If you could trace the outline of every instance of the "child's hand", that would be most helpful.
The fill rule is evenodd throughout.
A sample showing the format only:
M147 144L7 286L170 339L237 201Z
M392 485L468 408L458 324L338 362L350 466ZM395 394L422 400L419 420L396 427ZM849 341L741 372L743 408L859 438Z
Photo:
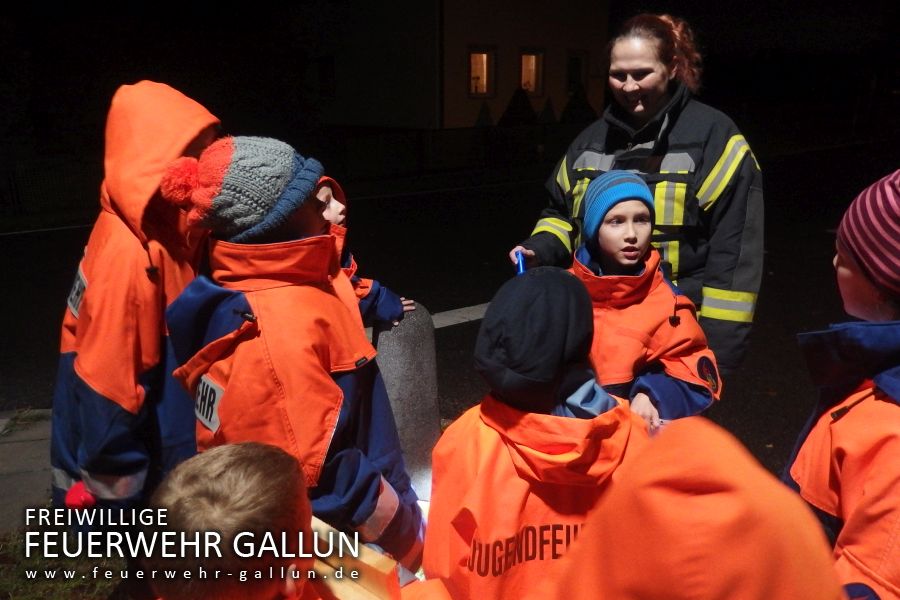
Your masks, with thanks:
M415 305L415 301L411 299L406 299L404 296L400 298L402 307L404 313L414 311L416 307ZM394 320L393 323L394 326L398 326L400 321L398 320Z
M512 264L516 266L517 262L516 252L521 252L525 259L527 269L528 268L532 268L536 266L535 252L520 245L516 245L509 253L509 258Z
M640 392L631 400L630 406L632 411L642 418L646 423L651 434L655 434L661 425L658 411L646 393Z

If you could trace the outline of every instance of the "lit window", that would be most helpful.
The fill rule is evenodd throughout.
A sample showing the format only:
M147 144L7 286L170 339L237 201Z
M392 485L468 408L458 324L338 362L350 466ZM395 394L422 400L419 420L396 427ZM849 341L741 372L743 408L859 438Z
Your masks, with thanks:
M543 53L538 51L526 51L521 54L521 69L520 86L531 96L539 96L543 95Z
M491 49L485 48L469 49L469 77L468 92L470 96L490 96L494 94L495 62L495 52Z

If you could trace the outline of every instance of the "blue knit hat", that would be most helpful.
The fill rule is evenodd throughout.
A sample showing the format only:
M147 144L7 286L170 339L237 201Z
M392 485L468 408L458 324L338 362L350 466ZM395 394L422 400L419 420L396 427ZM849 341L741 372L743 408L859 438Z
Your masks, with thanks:
M587 240L594 239L605 216L612 207L620 202L630 200L640 200L647 206L650 212L651 220L655 220L655 212L653 196L648 186L640 177L633 173L620 170L611 170L594 179L588 186L584 196L584 202L583 237Z

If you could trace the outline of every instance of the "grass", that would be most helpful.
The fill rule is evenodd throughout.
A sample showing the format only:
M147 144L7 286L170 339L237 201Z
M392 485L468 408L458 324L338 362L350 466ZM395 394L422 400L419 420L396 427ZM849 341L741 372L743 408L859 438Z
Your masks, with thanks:
M118 558L46 558L38 556L25 557L25 531L63 531L59 528L47 527L34 527L0 535L0 600L82 600L107 599L120 582L119 572L125 568L125 561ZM96 565L102 573L107 570L114 572L111 579L93 578L90 573ZM63 576L64 571L74 571L74 577L67 579ZM37 573L33 580L25 576L28 571ZM48 572L54 572L56 577L47 577Z

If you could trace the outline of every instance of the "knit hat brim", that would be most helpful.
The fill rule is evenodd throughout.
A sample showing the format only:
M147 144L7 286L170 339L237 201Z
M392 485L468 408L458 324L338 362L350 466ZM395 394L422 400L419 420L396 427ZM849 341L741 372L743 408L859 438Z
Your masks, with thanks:
M849 252L870 281L891 298L900 299L900 169L869 186L856 197L842 217L837 234L839 244Z
M637 175L628 171L614 170L603 174L593 180L588 186L584 196L584 205L583 234L585 240L591 240L595 238L605 216L613 206L621 202L631 200L638 200L644 203L650 211L651 219L655 219L655 209L653 196L647 184Z
M246 243L262 237L283 225L311 194L324 171L323 165L313 158L303 159L295 153L293 159L292 178L279 197L272 208L261 221L249 228L225 240L237 243Z

